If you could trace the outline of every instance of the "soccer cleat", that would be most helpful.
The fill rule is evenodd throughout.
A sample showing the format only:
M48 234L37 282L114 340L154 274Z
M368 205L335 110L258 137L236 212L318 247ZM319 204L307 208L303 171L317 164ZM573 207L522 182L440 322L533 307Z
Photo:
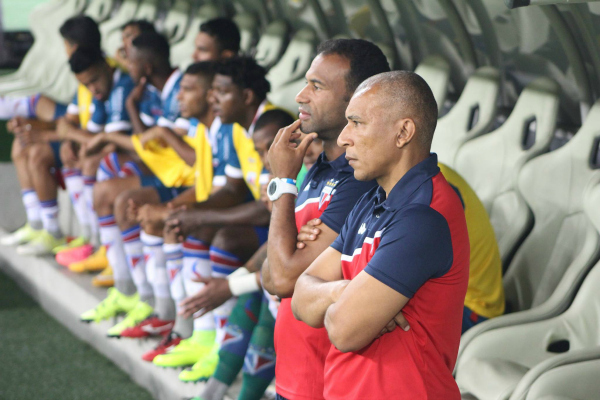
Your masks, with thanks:
M55 257L58 264L67 267L71 264L78 262L85 259L90 256L93 252L93 246L89 244L85 244L80 246L71 248L58 252Z
M163 337L163 338L155 348L143 354L142 359L149 362L152 362L156 356L164 354L173 349L183 340L179 334L171 330L168 334Z
M51 234L44 230L35 237L34 239L27 243L17 246L17 253L21 255L32 256L39 256L51 254L53 248L63 244L66 242L64 237L62 238L56 238Z
M143 338L153 336L159 336L168 334L172 328L174 324L174 320L162 320L155 316L151 316L143 321L132 328L127 328L121 332L120 337L138 338Z
M71 271L80 273L83 272L98 272L104 270L108 265L108 260L106 257L106 246L101 246L96 252L85 259L81 261L73 263L68 265L68 267Z
M114 278L113 274L112 267L109 265L99 274L95 276L92 280L92 284L95 286L102 287L110 287L114 285Z
M31 227L29 223L25 224L25 225L14 232L6 235L0 238L0 244L4 246L15 246L24 244L29 242L36 238L43 230L36 230Z
M127 296L121 293L115 288L109 288L107 297L94 308L83 313L80 317L81 321L86 322L99 322L133 310L139 301L139 296L137 293L131 296Z
M217 367L219 361L219 357L218 353L220 348L219 344L215 342L211 350L206 356L202 358L191 367L183 371L179 375L179 379L184 382L195 382L209 379L214 373Z
M206 357L211 351L215 342L216 334L214 330L209 331L194 331L192 337L181 341L179 345L167 353L155 357L153 363L158 366L167 367L178 367L189 366L194 364L204 357Z
M65 251L82 246L88 243L87 239L83 237L78 237L71 240L67 239L67 243L63 245L56 247L52 250L54 254L57 254L61 252Z
M107 335L109 337L121 337L122 332L126 329L135 327L143 321L149 318L152 314L154 310L152 306L140 300L133 309L127 313L125 317L122 321L118 323L108 330Z

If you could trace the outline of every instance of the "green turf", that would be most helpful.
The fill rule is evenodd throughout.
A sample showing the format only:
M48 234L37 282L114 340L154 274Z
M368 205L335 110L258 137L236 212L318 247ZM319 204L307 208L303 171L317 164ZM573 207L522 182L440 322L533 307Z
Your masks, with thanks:
M128 376L90 346L74 337L70 332L48 315L9 278L0 271L0 399L54 400L131 399L140 400L151 399L150 394L132 382Z

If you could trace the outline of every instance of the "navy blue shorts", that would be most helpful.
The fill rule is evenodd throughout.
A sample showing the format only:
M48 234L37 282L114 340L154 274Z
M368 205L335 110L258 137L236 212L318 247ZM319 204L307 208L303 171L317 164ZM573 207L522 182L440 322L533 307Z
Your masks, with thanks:
M48 143L50 144L55 160L55 167L59 169L62 168L62 163L60 155L60 147L62 143L63 142L53 141Z
M169 201L176 197L188 189L188 187L166 187L156 176L144 175L140 177L141 187L151 187L155 188L160 197L160 201L164 203Z
M65 115L67 111L67 105L56 103L54 116L54 120L56 120L61 117Z
M488 320L488 318L479 315L474 312L465 306L464 308L463 315L462 329L462 333L465 333L469 329L474 326L484 321Z

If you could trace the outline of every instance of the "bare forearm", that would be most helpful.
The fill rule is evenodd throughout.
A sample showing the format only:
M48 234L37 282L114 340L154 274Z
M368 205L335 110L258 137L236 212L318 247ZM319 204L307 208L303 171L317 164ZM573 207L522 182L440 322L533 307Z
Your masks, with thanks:
M195 164L196 158L195 150L190 146L178 135L169 129L165 129L164 135L164 139L167 144L174 149L177 153L189 166L193 166Z
M229 209L221 210L216 210L206 211L206 215L203 219L206 225L240 225L263 226L267 226L269 223L270 214L262 202L255 201L253 202L245 203Z
M303 274L298 278L292 299L292 310L296 319L304 322L310 326L315 328L319 328L323 327L326 313L329 307L339 298L339 294L343 291L346 285L345 281L335 281L329 282L314 276Z
M139 110L137 105L132 101L127 100L126 103L126 109L130 119L132 125L133 133L141 133L147 130L147 126L143 122L139 114Z
M77 128L71 128L67 133L65 139L77 142L80 144L84 144L85 143L94 136L94 134L86 130Z
M132 141L130 136L119 132L113 132L105 134L105 140L109 143L114 143L118 147L124 150L131 151L135 151Z
M259 272L261 269L263 264L266 259L267 255L267 243L264 243L254 254L248 261L245 266L250 272Z
M308 265L297 265L300 263L295 263L294 257L296 250L296 242L297 232L295 220L294 205L294 197L286 194L273 203L269 233L269 282L265 284L270 293L275 294L281 297L291 297L297 279Z
M243 181L239 184L227 184L220 189L210 195L205 201L193 204L193 208L199 210L215 210L229 208L239 205L243 202L248 192L248 190Z

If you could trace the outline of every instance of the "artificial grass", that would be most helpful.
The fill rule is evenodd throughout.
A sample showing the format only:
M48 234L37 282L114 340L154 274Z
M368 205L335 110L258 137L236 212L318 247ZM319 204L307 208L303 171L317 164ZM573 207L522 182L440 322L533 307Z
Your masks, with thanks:
M87 344L79 340L66 329L42 310L39 305L19 288L16 283L0 271L0 399L19 400L23 399L32 400L80 400L105 399L141 400L152 399L149 393L137 385L121 370Z

